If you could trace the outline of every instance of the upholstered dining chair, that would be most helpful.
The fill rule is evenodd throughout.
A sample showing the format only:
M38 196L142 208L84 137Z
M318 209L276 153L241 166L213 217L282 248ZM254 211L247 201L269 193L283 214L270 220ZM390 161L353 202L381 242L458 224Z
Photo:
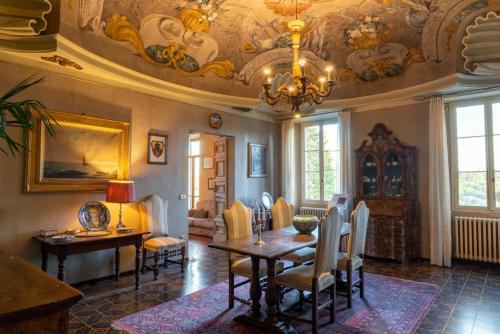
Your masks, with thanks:
M286 201L283 197L279 197L271 208L271 213L273 225L273 229L278 229L290 226L292 225L292 220L294 212L294 208L293 205ZM288 254L282 257L283 260L287 260L293 262L295 266L314 260L315 254L315 249L310 247L306 247Z
M186 240L176 238L168 236L168 221L167 217L168 205L168 201L162 199L156 195L152 195L140 202L139 209L141 213L141 220L142 228L151 232L151 234L145 238L143 245L142 274L146 267L151 268L154 272L154 280L157 280L159 272L159 262L161 257L163 257L163 265L165 269L169 263L181 264L181 272L184 272L184 267L186 248ZM149 267L146 262L151 258L155 259L152 267ZM181 261L172 260L171 258L181 256ZM148 250L152 252L154 256L148 257L147 255Z
M369 210L364 201L360 201L355 209L351 214L351 230L349 235L347 252L340 252L337 268L340 270L346 271L347 281L347 304L348 308L352 308L352 299L353 289L355 286L359 288L360 298L364 298L364 282L363 259L363 255L365 250L366 234L369 217ZM353 282L352 271L358 270L359 274L359 278Z
M225 209L223 213L223 219L225 226L227 239L230 240L252 235L252 217L253 213L251 208L246 207L242 202L235 200L229 209ZM234 289L249 282L249 279L235 285L235 274L251 279L252 275L252 262L250 257L240 257L236 254L230 252L229 257L229 308L234 308L234 300L247 304L251 303L234 295ZM259 261L259 278L262 279L267 275L267 265L265 261ZM275 271L279 272L283 270L283 262L277 261L275 267Z
M317 334L319 327L319 312L325 308L329 307L331 323L335 322L336 314L335 298L336 288L335 278L342 225L337 208L332 206L329 210L326 218L321 221L319 227L314 266L301 265L290 269L276 275L275 281L280 287L284 287L312 292L312 319L306 319L293 315L282 312L283 315L290 317L296 320L308 322L312 323L312 332ZM319 302L319 296L320 292L327 289L329 290L329 299L320 305Z

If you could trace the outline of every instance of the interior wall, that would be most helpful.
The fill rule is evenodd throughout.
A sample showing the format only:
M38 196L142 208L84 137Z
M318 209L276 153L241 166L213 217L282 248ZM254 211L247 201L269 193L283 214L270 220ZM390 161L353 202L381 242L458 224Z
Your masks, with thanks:
M200 182L200 201L210 200L213 199L213 190L208 189L208 179L214 177L214 168L204 169L204 159L208 157L214 157L214 143L219 137L214 135L206 134L200 134L200 151L201 159Z
M207 123L211 110L186 104L58 75L39 71L39 75L46 78L45 82L31 89L20 97L40 99L49 109L73 113L79 113L131 122L130 142L131 146L130 176L136 183L137 199L154 193L169 201L168 217L170 234L188 236L187 219L188 201L179 199L181 194L188 194L188 146L190 130L234 136L234 190L234 198L249 204L265 190L275 195L278 188L278 169L276 161L278 157L278 128L276 124L250 119L227 113L222 113L224 124L220 130L211 129ZM25 258L36 266L40 265L39 244L31 238L41 229L54 228L61 230L80 227L77 217L78 210L84 202L92 200L104 201L104 193L58 193L24 194L24 156L13 159L0 154L0 248ZM66 280L71 283L113 274L114 250L69 256L66 265ZM269 178L247 178L247 146L248 142L268 145ZM150 130L168 134L168 165L147 165L147 135ZM4 92L35 72L29 68L0 62L1 83L0 92ZM135 205L124 205L124 224L131 226L139 226L139 216ZM133 270L134 249L129 247L121 251L122 271ZM111 211L111 226L116 225L118 204L105 203ZM56 261L54 256L49 255L49 273L56 274ZM19 131L17 137L22 138Z
M402 143L407 145L416 146L417 150L417 157L416 176L420 223L421 228L420 233L421 255L424 258L430 258L429 223L429 196L428 189L429 167L428 153L429 151L429 107L427 102L417 104L371 111L353 113L352 118L352 140L353 150L358 148L365 139L369 139L368 134L372 129L376 123L381 122L385 124Z

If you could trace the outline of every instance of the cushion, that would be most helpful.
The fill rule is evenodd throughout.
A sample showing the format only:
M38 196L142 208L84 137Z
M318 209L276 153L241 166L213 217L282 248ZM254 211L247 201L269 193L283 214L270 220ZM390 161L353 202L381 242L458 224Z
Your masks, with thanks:
M196 209L191 209L189 210L188 211L188 217L194 217L194 216L197 211Z
M281 259L291 261L295 264L301 264L309 261L313 261L315 257L315 248L306 247L295 251L284 256Z
M236 274L249 278L251 278L252 274L252 265L251 258L248 257L235 261L231 267L231 271ZM259 277L261 278L267 276L267 265L266 261L261 259L259 262ZM282 261L276 261L275 268L275 272L280 272L283 270L284 264Z
M155 252L159 252L172 248L179 248L186 245L186 241L184 240L171 237L158 237L156 238L149 239L145 241L143 247L151 251Z
M203 209L197 209L193 217L196 218L208 218L208 211L207 211Z
M214 224L212 219L210 218L194 218L189 221L189 226L193 226L205 228L209 229L213 229L214 228Z
M344 252L339 252L339 256L338 260L337 269L342 270L346 270L347 268L348 254ZM352 259L351 265L353 271L357 269L363 265L363 261L359 256L357 256Z
M300 265L302 266L294 267L289 269L284 272L277 275L275 280L276 284L305 291L312 291L312 281L314 273L314 266L310 266ZM323 273L319 278L318 282L319 284L319 291L324 289L333 284L335 280L334 276L329 273Z

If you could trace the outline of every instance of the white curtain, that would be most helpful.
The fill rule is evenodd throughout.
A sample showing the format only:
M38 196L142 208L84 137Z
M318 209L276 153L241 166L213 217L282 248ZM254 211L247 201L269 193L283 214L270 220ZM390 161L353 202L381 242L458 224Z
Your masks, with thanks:
M431 251L431 264L442 266L451 266L451 209L450 186L447 139L445 117L445 112L443 102L441 97L435 97L431 99L429 121L429 212Z
M353 164L353 153L351 139L351 111L342 111L338 113L339 134L340 156L340 174L339 180L340 182L339 189L341 193L346 193L351 194L351 200L355 196L354 191L353 175L354 171Z
M296 184L296 170L295 166L296 162L295 131L295 125L291 120L287 120L282 123L282 188L282 196L290 203L297 207Z

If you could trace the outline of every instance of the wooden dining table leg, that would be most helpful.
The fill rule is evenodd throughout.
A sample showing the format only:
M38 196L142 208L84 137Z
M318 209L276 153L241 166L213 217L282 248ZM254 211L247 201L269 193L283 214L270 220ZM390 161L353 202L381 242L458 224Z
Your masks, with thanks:
M267 306L267 310L266 311L267 315L266 322L271 323L276 323L278 319L277 316L277 305L279 301L279 297L276 284L275 283L275 267L276 259L267 259L268 286L267 287L265 298Z
M259 268L260 257L251 256L252 266L252 275L250 289L251 307L252 311L252 315L259 317L261 314L260 310L261 308L260 300L262 296L262 293L260 285Z

